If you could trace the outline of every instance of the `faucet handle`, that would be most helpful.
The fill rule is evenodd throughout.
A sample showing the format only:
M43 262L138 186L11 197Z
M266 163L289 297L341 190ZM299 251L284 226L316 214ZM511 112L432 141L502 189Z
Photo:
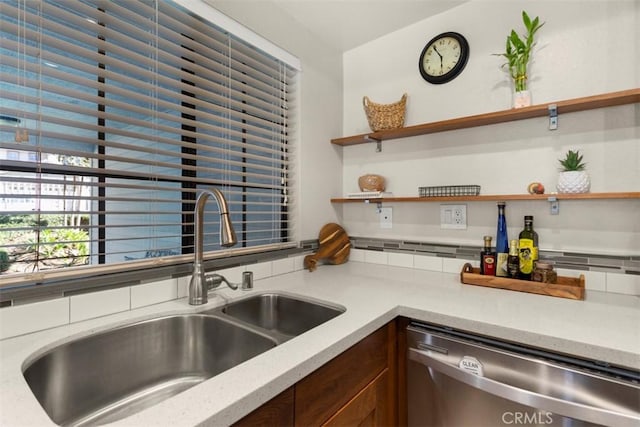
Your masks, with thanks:
M207 291L209 291L217 288L224 282L222 281L226 282L226 279L221 275L213 273L205 273L205 284Z
M227 284L230 289L234 290L238 289L239 284L234 283L230 282L223 276L219 274L215 273L205 273L205 277L207 288L207 290L211 290L217 288L223 283Z
M253 288L253 272L251 271L244 271L242 277L242 290L252 290Z

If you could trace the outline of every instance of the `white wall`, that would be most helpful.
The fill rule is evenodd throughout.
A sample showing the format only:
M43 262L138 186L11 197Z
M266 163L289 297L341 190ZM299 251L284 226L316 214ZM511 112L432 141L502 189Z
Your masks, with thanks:
M212 0L208 2L222 12L301 59L302 69L300 84L301 101L299 122L301 123L296 153L299 157L298 168L294 172L299 183L300 193L296 195L299 219L296 223L296 239L316 239L320 229L325 223L338 221L336 209L328 202L331 197L341 192L342 184L341 163L342 151L329 143L330 139L340 135L342 128L342 53L328 47L315 37L310 32L271 3L258 0Z
M640 87L640 1L495 1L475 0L344 53L344 136L369 132L361 98L367 94L374 102L387 103L395 101L406 91L409 95L405 125L410 125L511 108L511 83L501 68L502 59L491 54L503 51L506 36L512 27L522 32L521 13L522 9L546 22L540 31L529 76L535 104ZM640 106L630 105L563 115L559 119L559 131L548 131L546 118L455 131L384 142L382 153L376 153L372 144L343 148L343 186L340 194L357 191L357 177L366 173L379 173L388 179L388 190L399 196L416 196L419 186L469 184L481 184L483 194L524 193L529 182L541 181L549 191L555 191L558 160L568 148L579 149L584 154L592 181L592 192L617 191L640 191ZM533 214L543 249L619 254L640 254L640 201L561 201L559 216L550 216L547 202L509 202L506 210L510 237L516 237L522 226L522 215ZM497 210L494 202L467 203L469 226L466 231L441 231L439 224L439 203L393 204L393 230L380 230L374 206L350 204L341 206L343 223L350 235L475 244L480 245L484 234L495 234ZM458 31L469 40L471 54L466 69L454 80L444 85L432 85L422 80L417 68L418 57L427 40L444 31Z

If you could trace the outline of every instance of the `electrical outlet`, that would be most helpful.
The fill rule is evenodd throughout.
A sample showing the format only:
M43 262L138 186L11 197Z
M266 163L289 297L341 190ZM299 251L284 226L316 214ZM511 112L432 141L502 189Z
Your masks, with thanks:
M440 211L441 229L467 229L467 212L466 205L440 205Z
M380 226L381 229L391 229L392 227L392 208L390 207L386 207L384 208L380 208L379 212Z

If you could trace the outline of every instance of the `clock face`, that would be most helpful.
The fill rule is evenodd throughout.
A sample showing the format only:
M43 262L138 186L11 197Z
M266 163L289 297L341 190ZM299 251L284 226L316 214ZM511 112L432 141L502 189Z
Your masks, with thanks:
M469 47L465 38L458 33L448 32L437 36L427 43L420 56L419 63L419 69L422 76L426 81L435 84L440 84L448 82L457 76L464 68L468 59L469 53Z

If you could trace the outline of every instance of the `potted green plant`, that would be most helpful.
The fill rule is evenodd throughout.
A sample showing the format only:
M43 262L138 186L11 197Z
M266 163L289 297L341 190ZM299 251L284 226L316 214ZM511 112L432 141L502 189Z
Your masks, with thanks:
M585 193L589 192L590 186L590 178L588 174L585 170L586 165L583 161L583 155L581 155L579 150L569 150L563 159L558 159L561 166L557 187L557 191L560 193Z
M539 17L535 17L532 21L525 11L522 11L522 19L527 32L521 37L512 29L506 40L506 49L504 53L496 55L505 57L507 61L502 67L508 67L510 75L514 82L514 108L519 108L531 105L531 97L527 83L528 76L527 69L531 56L532 49L535 44L534 39L535 33L545 24L540 22Z

